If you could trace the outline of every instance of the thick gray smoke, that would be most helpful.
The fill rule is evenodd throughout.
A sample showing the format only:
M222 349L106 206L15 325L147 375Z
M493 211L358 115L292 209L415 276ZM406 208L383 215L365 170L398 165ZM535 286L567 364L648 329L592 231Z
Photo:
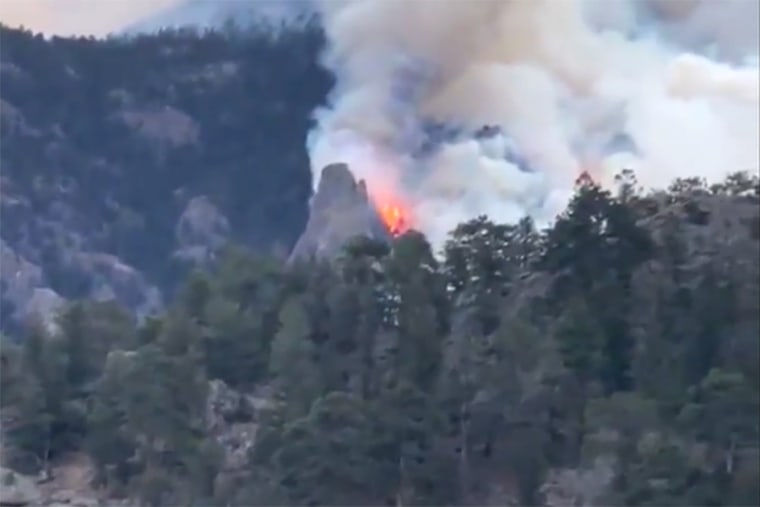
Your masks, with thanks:
M437 244L456 223L484 213L499 221L512 221L529 214L540 222L550 221L565 205L578 175L585 170L605 185L622 169L631 167L644 187L663 187L677 177L698 175L714 181L735 170L757 170L760 133L758 118L758 0L478 0L322 0L319 7L330 45L324 61L339 77L330 106L317 112L318 128L310 135L309 146L315 183L323 165L345 160L379 201L394 196L410 204L415 225ZM450 123L472 134L485 125L497 126L499 134L483 137L465 135L442 141L428 156L419 157L417 148L424 135L423 124L432 121ZM517 162L516 153L527 162L528 172Z

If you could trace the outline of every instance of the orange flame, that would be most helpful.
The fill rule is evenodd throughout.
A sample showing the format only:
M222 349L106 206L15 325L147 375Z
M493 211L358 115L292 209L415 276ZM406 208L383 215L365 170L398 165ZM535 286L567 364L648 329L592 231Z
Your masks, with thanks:
M407 208L397 200L386 198L375 199L377 211L380 217L390 234L394 237L401 235L410 228L410 214Z
M393 237L397 236L403 233L407 227L403 211L399 207L391 205L385 205L380 207L379 211L381 218Z

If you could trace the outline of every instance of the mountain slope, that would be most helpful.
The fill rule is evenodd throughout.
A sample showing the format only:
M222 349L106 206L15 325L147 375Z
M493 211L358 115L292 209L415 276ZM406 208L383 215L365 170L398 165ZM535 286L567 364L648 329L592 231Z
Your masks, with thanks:
M27 32L2 28L0 50L0 109L2 156L2 226L3 256L19 268L3 276L3 301L6 312L20 311L35 288L51 288L63 297L114 297L131 308L147 310L146 294L167 291L188 256L179 251L231 239L256 248L289 250L306 223L311 183L305 144L312 110L325 99L333 78L316 64L323 41L319 30L311 27L273 37L253 30L226 34L165 33L128 40L44 39Z
M0 351L4 466L27 473L47 472L46 491L27 491L30 497L99 499L110 505L120 496L145 505L429 505L678 505L757 506L760 313L758 309L760 194L757 178L742 176L720 189L681 181L668 192L643 196L628 189L617 197L582 179L568 208L551 228L539 233L529 219L515 225L494 223L483 217L458 225L438 260L424 236L412 230L388 242L358 237L332 259L301 259L291 263L230 249L212 271L192 275L166 312L140 326L113 305L86 302L68 307L55 337L31 326L22 345L3 343ZM326 168L325 180L339 181L336 213L362 208L361 185L351 181L345 165ZM14 476L19 488L29 480Z

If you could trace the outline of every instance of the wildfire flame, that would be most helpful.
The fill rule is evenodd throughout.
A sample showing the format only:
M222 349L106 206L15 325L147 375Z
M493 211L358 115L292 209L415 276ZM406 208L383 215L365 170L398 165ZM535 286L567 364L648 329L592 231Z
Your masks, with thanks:
M389 232L394 238L406 232L409 228L409 213L403 206L398 203L391 201L385 201L378 203L377 208L379 215Z
M385 167L373 170L370 174L377 175L382 173L383 177L376 177L366 183L366 189L370 201L389 234L394 238L402 235L408 231L413 224L412 208L407 201L407 197L401 189L396 177L398 171L394 165L390 163Z

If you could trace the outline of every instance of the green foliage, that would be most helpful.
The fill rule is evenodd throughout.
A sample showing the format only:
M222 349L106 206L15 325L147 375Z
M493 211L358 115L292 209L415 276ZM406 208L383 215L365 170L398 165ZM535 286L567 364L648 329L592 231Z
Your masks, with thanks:
M272 345L269 368L275 386L282 390L282 394L288 401L288 408L296 414L305 414L312 403L322 391L323 380L314 359L315 348L311 338L308 317L302 303L298 299L294 298L287 301L280 312L281 327L274 340Z
M735 466L737 448L745 447L758 440L757 414L760 407L757 389L750 386L740 373L728 372L713 368L700 383L690 389L690 398L680 414L680 419L688 431L692 432L698 441L705 442L713 449L717 461L716 465L724 469L725 473L731 474Z
M370 451L371 439L368 433L370 422L359 399L345 393L331 393L325 397L318 399L305 417L296 420L286 426L282 437L284 444L273 456L271 465L279 477L281 485L287 488L290 498L297 503L312 503L333 505L347 503L363 494L371 494L377 474L372 465Z
M637 212L633 206L615 198L586 178L581 177L578 182L578 189L568 208L547 233L541 267L555 277L549 298L555 307L561 307L574 297L584 298L587 306L594 309L596 320L602 334L599 380L608 393L632 388L631 362L633 341L626 313L630 303L632 277L635 270L654 255L654 243L647 232L637 222ZM631 199L624 191L623 197Z
M207 387L202 365L194 355L190 346L180 348L175 345L164 350L158 344L147 344L132 352L115 351L109 354L105 372L96 389L89 418L90 429L88 447L96 461L101 480L107 484L128 484L132 489L148 496L145 500L157 505L170 500L154 496L160 491L172 491L174 495L206 496L211 494L213 474L208 467L218 465L205 440L204 431L205 400Z
M208 374L212 378L220 379L233 386L250 386L266 377L270 346L279 326L277 317L283 299L286 295L286 281L280 264L273 259L262 256L250 257L234 247L228 247L222 254L218 264L212 273L193 273L180 292L174 311L187 317L179 320L193 327L192 333L197 334L202 347Z
M135 326L130 315L113 302L74 302L59 318L60 333L69 359L66 373L68 381L74 388L86 390L87 385L99 377L108 352L114 349L131 349L136 344Z
M604 335L592 313L583 300L576 299L568 302L558 321L557 337L559 342L559 351L565 367L574 373L578 380L585 385L595 381L600 377L603 360Z
M67 307L54 334L37 325L28 328L22 345L2 342L2 417L13 466L44 467L69 450L84 449L94 458L99 484L137 496L146 504L307 505L454 505L497 502L496 485L507 489L511 501L533 506L548 501L547 478L575 474L590 505L757 505L758 391L756 358L746 357L758 349L758 281L746 275L757 253L755 240L706 251L693 238L695 224L677 216L663 219L666 239L652 234L647 198L637 193L632 175L626 174L617 196L582 181L566 213L549 230L539 234L527 219L516 226L495 224L483 217L461 225L451 235L439 259L424 236L413 231L386 244L361 237L349 243L337 259L291 264L230 247L207 272L193 274L164 314L139 324L111 305L80 302ZM248 458L230 473L229 433L252 420L258 429ZM212 425L211 417L224 400L209 398L211 379L234 389L233 407ZM714 198L748 199L745 181L737 177L726 183L745 190L714 190ZM248 412L240 415L239 399L261 398Z
M15 468L25 471L35 470L45 453L45 444L48 439L51 421L50 415L46 410L44 394L39 381L23 363L20 347L3 338L0 354L2 361L0 372L0 406L2 412L3 435L6 441L7 462Z

